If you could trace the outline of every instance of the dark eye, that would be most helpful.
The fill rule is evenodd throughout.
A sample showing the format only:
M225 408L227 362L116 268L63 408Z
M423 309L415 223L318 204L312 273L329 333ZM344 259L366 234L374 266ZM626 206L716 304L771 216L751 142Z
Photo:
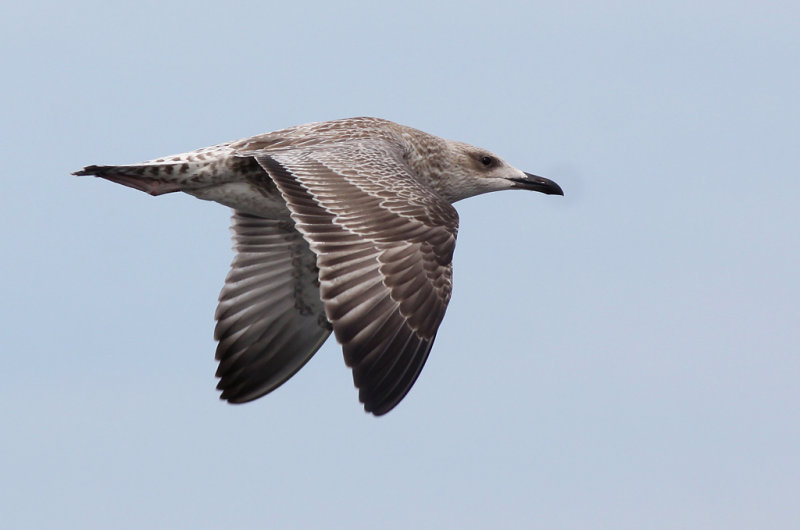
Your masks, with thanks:
M494 165L496 161L493 157L489 156L482 156L480 159L481 164L486 167L490 167Z

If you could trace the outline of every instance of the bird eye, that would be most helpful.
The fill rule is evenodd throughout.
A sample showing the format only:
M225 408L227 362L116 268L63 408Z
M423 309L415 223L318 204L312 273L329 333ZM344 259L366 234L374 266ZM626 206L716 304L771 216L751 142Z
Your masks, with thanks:
M494 164L495 163L495 159L493 157L489 156L482 156L480 160L480 162L484 165L482 166L488 167Z

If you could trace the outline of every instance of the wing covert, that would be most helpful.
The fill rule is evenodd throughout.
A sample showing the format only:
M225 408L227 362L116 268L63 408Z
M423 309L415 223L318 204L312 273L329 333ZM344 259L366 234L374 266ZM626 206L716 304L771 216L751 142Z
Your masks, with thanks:
M412 386L424 365L449 301L452 287L452 258L459 219L451 205L417 182L408 167L392 149L382 145L368 145L364 143L262 155L255 157L277 184L292 213L296 228L306 239L317 258L321 298L337 339L342 345L346 363L353 369L354 381L366 410L378 415L388 412L401 400Z

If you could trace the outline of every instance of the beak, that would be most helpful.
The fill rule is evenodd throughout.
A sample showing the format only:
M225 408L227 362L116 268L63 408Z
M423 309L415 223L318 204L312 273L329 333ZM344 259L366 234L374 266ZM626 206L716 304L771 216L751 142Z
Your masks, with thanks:
M524 172L525 178L511 178L510 180L514 183L513 187L515 188L536 191L546 194L559 195L564 195L562 188L555 182L549 179Z

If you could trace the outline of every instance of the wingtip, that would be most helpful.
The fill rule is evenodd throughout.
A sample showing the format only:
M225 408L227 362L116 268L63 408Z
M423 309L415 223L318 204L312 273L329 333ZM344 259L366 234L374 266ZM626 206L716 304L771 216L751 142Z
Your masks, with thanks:
M362 388L359 392L359 400L362 404L365 412L376 417L380 417L385 415L397 407L410 390L410 386L402 392L399 398L395 396L366 396Z
M369 414L375 417L381 417L385 415L393 409L396 405L396 404L391 407L387 408L375 409L368 408L365 404L364 409L365 414Z

